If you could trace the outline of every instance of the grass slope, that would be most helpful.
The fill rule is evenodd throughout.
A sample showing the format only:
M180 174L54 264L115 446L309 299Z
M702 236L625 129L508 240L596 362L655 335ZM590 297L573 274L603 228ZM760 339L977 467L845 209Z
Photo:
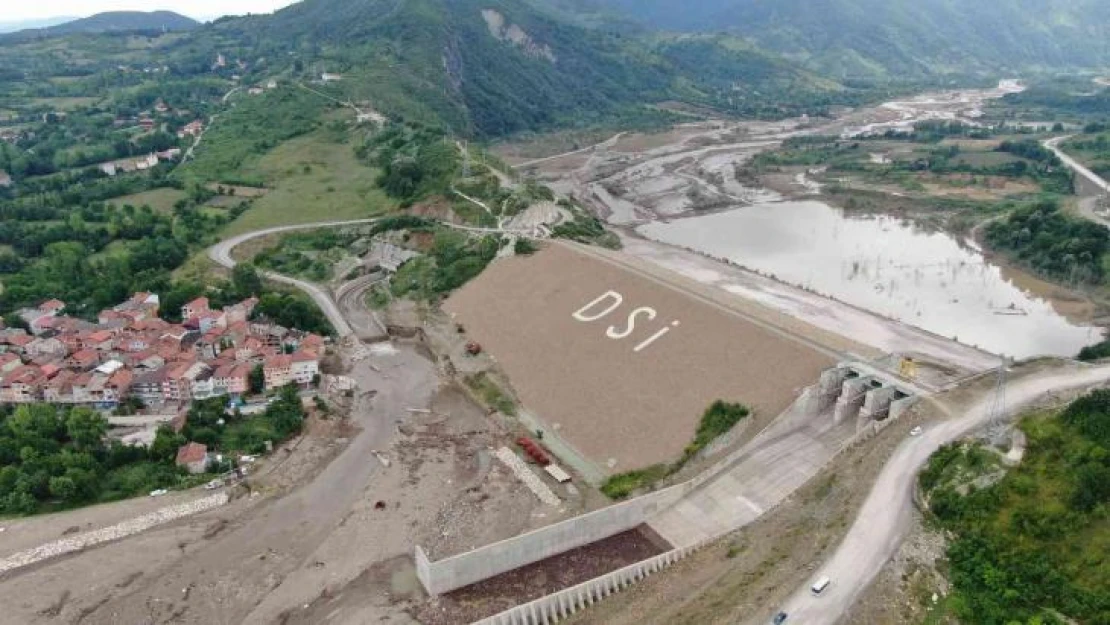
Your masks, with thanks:
M311 134L284 143L258 159L257 164L245 170L249 176L262 180L273 190L254 201L250 209L225 229L224 234L229 236L267 227L328 220L361 219L384 213L394 208L394 203L375 186L376 171L358 162L350 146L331 142L318 134Z

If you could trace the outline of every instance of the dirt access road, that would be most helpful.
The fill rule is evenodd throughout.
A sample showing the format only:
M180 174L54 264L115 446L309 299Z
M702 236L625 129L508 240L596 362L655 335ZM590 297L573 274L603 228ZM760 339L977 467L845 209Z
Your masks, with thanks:
M813 625L832 625L838 622L898 548L911 524L913 510L912 493L917 474L932 454L940 447L986 425L990 421L994 390L982 394L968 406L945 406L959 417L928 426L920 436L905 439L883 469L847 535L830 560L814 572L812 579L796 591L781 609L789 614L790 621ZM1091 367L1074 364L1064 368L1037 373L1009 383L1006 390L1007 412L1011 416L1046 394L1104 384L1110 381L1110 365ZM823 576L833 581L821 596L813 596L808 585Z

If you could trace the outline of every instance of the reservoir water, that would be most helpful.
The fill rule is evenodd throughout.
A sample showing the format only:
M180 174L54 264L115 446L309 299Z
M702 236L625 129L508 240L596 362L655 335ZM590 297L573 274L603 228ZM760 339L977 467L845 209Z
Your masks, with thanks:
M943 232L927 232L895 216L850 216L817 200L765 203L719 213L650 223L636 230L648 238L708 254L871 311L995 353L1021 358L1039 355L1074 356L1082 346L1101 340L1102 329L1075 324L1055 311L1051 303L1024 290L1005 277L1002 268L987 261L982 254Z

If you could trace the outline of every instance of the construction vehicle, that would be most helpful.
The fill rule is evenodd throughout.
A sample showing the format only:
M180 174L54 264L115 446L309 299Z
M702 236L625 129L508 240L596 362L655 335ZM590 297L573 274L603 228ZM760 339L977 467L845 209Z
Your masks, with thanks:
M912 357L905 357L901 359L899 367L899 374L904 378L911 380L915 380L917 376L917 363Z

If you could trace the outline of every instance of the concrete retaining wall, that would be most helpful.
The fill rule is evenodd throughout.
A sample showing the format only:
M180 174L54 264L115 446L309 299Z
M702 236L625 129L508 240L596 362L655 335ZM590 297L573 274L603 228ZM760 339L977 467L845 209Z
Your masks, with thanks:
M603 539L645 523L648 517L675 503L690 490L691 485L683 484L640 497L461 554L432 562L418 545L414 551L418 578L430 594L439 595Z
M695 546L683 549L673 550L595 578L583 583L518 606L474 623L474 625L548 625L586 608L610 595L620 591L682 559L694 551Z

